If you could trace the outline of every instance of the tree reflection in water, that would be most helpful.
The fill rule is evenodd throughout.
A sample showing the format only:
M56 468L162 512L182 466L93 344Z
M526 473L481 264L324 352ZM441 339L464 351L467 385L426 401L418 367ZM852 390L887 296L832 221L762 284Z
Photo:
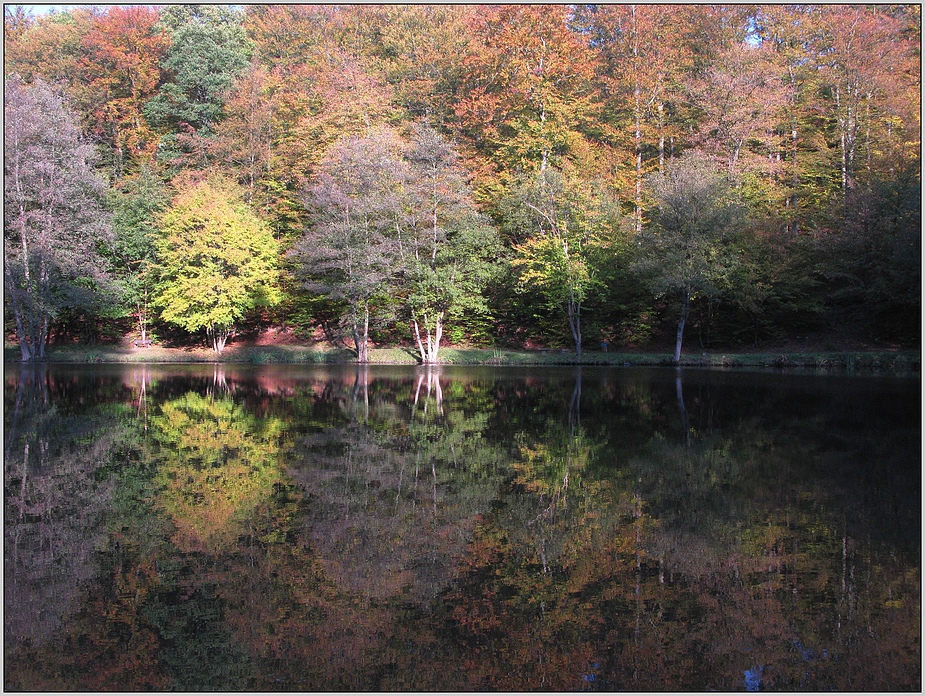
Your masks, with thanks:
M132 367L92 368L37 367L34 372L7 371L5 397L5 585L6 687L27 689L336 690L903 690L920 688L919 466L920 428L917 382L586 368L535 371L437 368Z

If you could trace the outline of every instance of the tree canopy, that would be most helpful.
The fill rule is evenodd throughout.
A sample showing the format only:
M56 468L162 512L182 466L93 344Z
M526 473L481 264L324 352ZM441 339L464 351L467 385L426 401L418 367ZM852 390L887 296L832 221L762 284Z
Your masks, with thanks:
M691 153L724 176L740 210L731 232L739 262L722 283L704 280L681 307L704 348L776 344L809 336L915 345L920 337L920 283L921 15L915 5L456 5L276 5L196 5L78 7L34 17L24 5L4 8L5 73L31 88L50 87L82 135L69 145L116 194L107 197L121 245L112 258L123 293L107 305L49 313L47 335L54 341L73 334L73 321L94 321L115 336L140 316L136 297L141 258L121 259L131 228L142 230L159 214L136 186L181 188L216 174L243 187L240 195L278 244L284 300L269 322L354 327L357 341L416 342L425 361L442 322L453 316L453 341L575 346L603 341L657 349L678 343L676 302L634 256L651 241L668 275L691 275L670 247L663 186ZM460 275L455 238L499 263ZM366 272L346 266L366 219L383 239L368 238ZM384 160L362 150L388 132L399 140ZM355 183L376 171L385 177L375 203ZM393 260L413 248L421 265L396 270ZM183 311L162 306L150 319L162 324ZM336 225L354 235L336 254ZM376 209L375 221L355 205L362 198ZM80 210L87 220L104 220L91 205ZM16 331L12 300L4 319ZM8 188L7 209L18 209L14 193Z
M101 248L110 242L111 234L103 204L104 184L94 168L95 150L80 132L74 114L67 108L61 95L41 79L28 86L15 76L4 82L4 282L7 305L13 317L23 360L43 359L52 322L66 311L100 312L105 304L106 266L100 254Z
M155 304L161 308L161 318L190 332L205 330L216 352L222 352L237 323L251 310L272 305L281 298L278 283L279 248L268 227L247 206L234 185L216 176L209 180L182 184L172 202L159 220L159 233L154 242L158 261L158 274L155 286Z

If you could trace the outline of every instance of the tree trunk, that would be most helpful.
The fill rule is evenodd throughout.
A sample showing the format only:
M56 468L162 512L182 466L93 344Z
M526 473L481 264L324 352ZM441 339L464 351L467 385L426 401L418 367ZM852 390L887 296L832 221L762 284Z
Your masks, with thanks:
M364 304L362 324L355 320L353 323L353 337L357 354L357 362L361 364L369 363L368 348L369 316L369 309L368 304Z
M679 363L682 347L684 328L689 315L691 298L690 290L686 290L682 303L681 314L678 325L674 358L674 363Z
M794 125L791 132L791 145L792 149L791 162L792 171L791 192L791 214L793 222L792 227L792 231L794 235L799 235L799 199L798 195L799 179L799 172L797 166L798 133L796 125Z
M442 324L442 315L438 314L436 321L434 340L431 349L432 364L438 364L438 354L440 345L442 338L443 325Z
M659 132L659 172L665 172L665 141L666 139L664 133L665 126L664 119L664 103L660 99L658 106Z
M213 350L219 354L223 351L230 336L233 335L234 331L233 327L229 328L209 326L211 327L207 327L207 335L211 338Z
M567 311L569 327L572 334L576 350L576 355L580 357L582 353L581 318L580 314L581 308L580 303L570 299L567 306Z
M25 327L23 319L23 312L20 301L18 291L13 282L9 263L5 257L4 262L4 273L6 286L9 292L10 303L16 327L17 338L21 351L22 362L30 361L34 357L30 346L26 338Z
M412 319L412 327L421 358L423 364L427 364L427 353L422 339L419 325L416 319Z
M413 329L423 364L430 365L438 363L438 354L443 331L442 320L442 313L438 313L436 318L433 333L426 325L426 319L423 334L420 325L416 318L412 320Z

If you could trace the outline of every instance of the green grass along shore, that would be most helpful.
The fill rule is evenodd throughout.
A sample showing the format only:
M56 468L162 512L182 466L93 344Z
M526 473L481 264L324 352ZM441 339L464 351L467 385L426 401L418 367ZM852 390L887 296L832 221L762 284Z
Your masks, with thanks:
M49 347L46 352L46 363L214 363L273 364L349 364L355 362L355 353L345 349L298 346L231 346L219 355L207 348L167 348L160 346L141 348L103 345L99 346L74 345ZM917 350L880 350L876 351L839 351L735 353L731 352L685 353L681 359L681 366L729 368L748 367L809 368L822 371L845 372L863 371L902 374L919 373L921 353ZM448 347L440 351L440 364L454 365L525 366L554 365L652 366L674 365L669 353L584 352L579 358L573 351L552 350L514 350ZM375 348L370 350L370 364L415 365L420 363L417 350L412 348ZM4 350L5 362L22 362L18 347L7 345Z

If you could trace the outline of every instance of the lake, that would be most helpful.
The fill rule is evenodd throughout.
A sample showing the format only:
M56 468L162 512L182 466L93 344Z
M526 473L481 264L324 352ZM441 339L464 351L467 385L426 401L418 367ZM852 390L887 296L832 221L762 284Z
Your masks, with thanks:
M4 677L6 690L631 691L777 690L921 691L921 395L919 378L632 368L520 368L174 365L6 365L4 400Z

